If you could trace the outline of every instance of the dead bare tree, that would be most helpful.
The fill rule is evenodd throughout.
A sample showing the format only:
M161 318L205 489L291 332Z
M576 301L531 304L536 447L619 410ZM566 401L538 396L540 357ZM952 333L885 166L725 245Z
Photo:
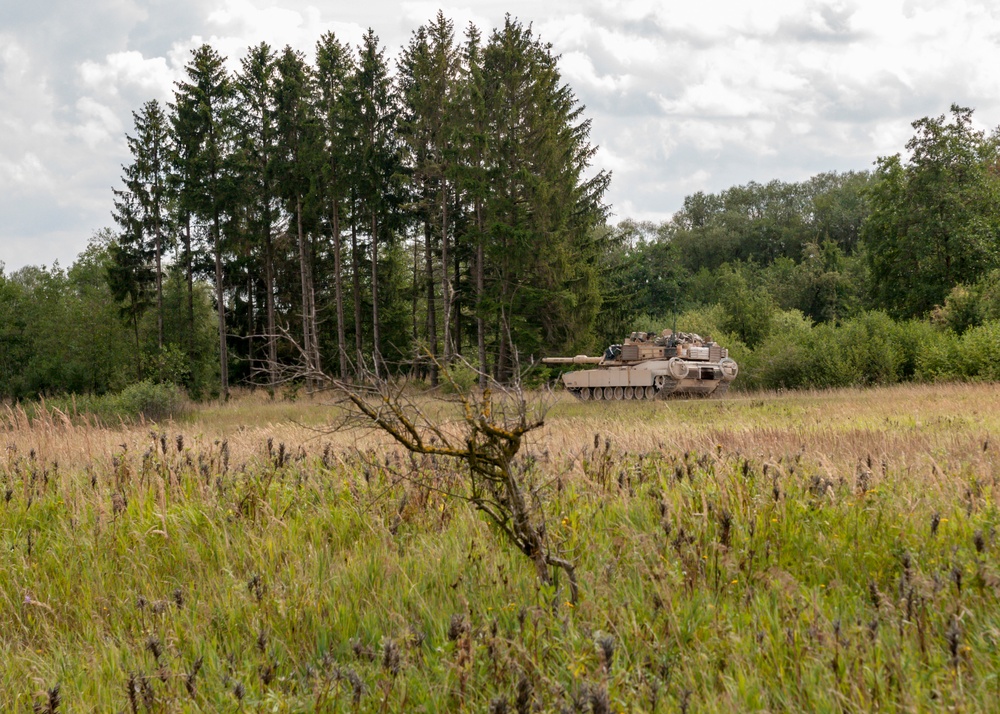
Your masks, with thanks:
M403 381L378 378L370 370L358 384L329 379L330 385L342 393L354 416L392 437L398 444L413 454L443 457L458 462L466 473L461 492L447 492L469 503L492 523L507 541L532 560L541 581L546 584L556 583L558 572L564 570L569 581L571 603L578 600L578 587L574 565L554 551L546 536L545 523L525 470L521 469L515 459L528 433L543 427L546 405L540 401L530 405L519 380L505 385L491 380L486 389L466 389L457 384L451 366L428 355L436 364L452 395L437 394L437 399L449 402L458 415L454 419L432 416L421 406Z

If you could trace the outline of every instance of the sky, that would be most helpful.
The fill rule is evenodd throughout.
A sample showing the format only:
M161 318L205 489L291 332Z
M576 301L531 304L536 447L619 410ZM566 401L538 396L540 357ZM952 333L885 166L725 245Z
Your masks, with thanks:
M608 197L614 220L666 220L696 191L715 192L752 181L799 181L821 172L870 169L876 157L903 152L915 119L947 113L952 102L973 108L980 129L1000 125L1000 4L989 0L861 0L777 2L736 0L519 0L448 3L368 0L364 2L279 0L51 0L0 3L0 260L8 274L26 264L70 266L96 231L111 224L112 193L129 158L125 138L133 129L132 113L150 98L168 102L193 48L209 41L236 68L247 47L264 41L279 49L288 44L311 57L317 41L326 30L355 46L370 26L394 58L415 29L443 10L461 34L471 21L487 35L508 13L525 23L560 56L560 70L592 121L591 141L599 146L594 166L614 172Z

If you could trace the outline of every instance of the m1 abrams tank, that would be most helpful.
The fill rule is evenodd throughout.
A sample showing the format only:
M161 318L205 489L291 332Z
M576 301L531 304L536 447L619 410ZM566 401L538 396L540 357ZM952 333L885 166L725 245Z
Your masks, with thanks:
M729 351L712 341L703 339L697 334L672 331L668 329L659 334L635 332L621 344L609 345L602 357L579 356L544 358L543 363L562 365L595 365L592 369L567 372L561 377L567 389L581 400L611 400L656 399L671 396L723 396L738 373L738 364L727 355Z

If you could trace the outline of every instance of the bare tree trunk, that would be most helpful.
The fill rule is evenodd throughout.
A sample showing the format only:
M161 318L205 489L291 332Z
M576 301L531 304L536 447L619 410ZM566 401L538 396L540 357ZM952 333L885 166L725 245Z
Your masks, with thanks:
M218 313L220 352L220 369L222 397L226 402L229 398L228 355L226 337L226 325L224 299L221 248L220 223L217 209L216 209L213 222L216 289L216 294Z
M476 265L476 307L477 341L479 364L479 385L481 389L486 387L486 376L487 372L485 340L485 321L483 315L484 283L484 244L482 210L481 201L477 198L475 204L477 230Z
M248 270L246 287L248 292L247 297L247 353L252 372L255 358L254 351L254 338L258 327L254 310L254 281L252 271Z
M310 320L308 264L308 257L306 248L302 223L302 217L301 196L296 195L296 218L298 245L300 257L300 276L302 299L303 352L306 362L306 376L307 389L312 389L315 379L315 373L313 361L313 341Z
M452 333L454 345L454 354L460 357L462 356L462 344L463 338L461 312L462 307L461 274L461 262L459 252L456 247L454 254L454 274L452 286L451 311L454 316L454 324Z
M419 259L418 252L419 246L419 242L415 236L413 242L413 253L412 262L413 270L411 300L412 344L417 344L419 338L417 314L418 302L419 269L418 265Z
M334 253L334 280L337 323L337 330L339 365L340 371L339 376L342 380L347 378L347 368L346 339L345 333L342 274L342 264L339 205L336 199L333 203L331 221L333 233Z
M269 392L273 398L277 380L277 348L275 328L273 246L271 232L270 209L266 213L265 260L265 279L267 335L267 351L269 382Z
M353 200L352 202L351 234L352 250L352 280L354 311L356 358L356 368L358 377L362 376L363 355L362 351L361 318L360 269L357 242L357 228Z
M191 239L191 235L190 214L185 216L185 272L187 296L188 348L189 359L193 359L195 348L195 330L193 300L193 261Z
M307 269L309 289L310 326L313 343L313 366L317 375L316 384L318 389L322 368L318 328L318 318L315 294L314 266L316 262L315 251L315 242L307 237L306 242L309 258Z
M376 378L381 378L381 360L380 323L378 293L378 225L376 215L373 210L370 215L371 225L371 253L372 289L373 343L373 370Z
M155 259L157 302L158 351L162 353L163 347L163 301L161 257L162 247L162 239L159 214L155 219Z
M438 370L438 353L435 285L433 263L432 228L429 220L425 220L424 226L425 240L425 277L427 293L427 337L428 347L431 353L430 378L431 386L437 386L439 377Z
M451 312L451 292L449 278L448 231L448 220L447 201L448 193L447 182L443 180L441 204L442 242L442 254L441 258L442 272L442 289L443 305L444 343L443 348L444 362L446 366L450 364L452 359Z

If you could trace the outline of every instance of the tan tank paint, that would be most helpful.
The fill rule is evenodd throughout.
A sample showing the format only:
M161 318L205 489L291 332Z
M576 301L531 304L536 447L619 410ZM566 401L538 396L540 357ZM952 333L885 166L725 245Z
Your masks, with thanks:
M669 396L723 396L738 373L738 364L728 357L728 351L716 343L694 334L665 330L659 335L634 333L621 345L611 345L602 357L587 356L544 358L543 363L562 365L595 365L596 368L567 372L562 377L566 389L582 400L654 399Z

